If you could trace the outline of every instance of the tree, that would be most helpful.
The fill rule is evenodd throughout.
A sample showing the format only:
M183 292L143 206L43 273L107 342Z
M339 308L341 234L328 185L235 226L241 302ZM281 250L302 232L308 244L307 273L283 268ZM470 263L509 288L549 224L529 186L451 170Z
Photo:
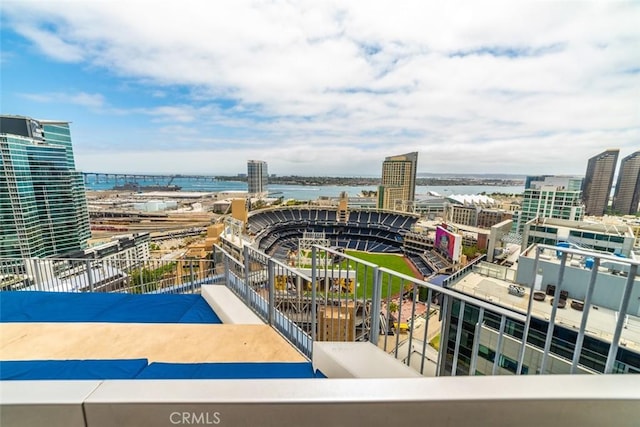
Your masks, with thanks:
M396 303L392 301L392 302L389 303L388 307L388 311L391 313L397 313L398 309L398 307L397 303Z

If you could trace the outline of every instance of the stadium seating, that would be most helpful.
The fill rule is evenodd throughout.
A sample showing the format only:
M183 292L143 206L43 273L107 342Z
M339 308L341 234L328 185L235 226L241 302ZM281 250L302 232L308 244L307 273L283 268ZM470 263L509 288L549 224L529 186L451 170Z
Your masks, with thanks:
M402 253L402 233L410 229L417 220L416 216L393 212L364 210L353 210L349 212L346 222L338 222L337 209L323 208L295 207L263 210L250 214L247 226L248 233L254 236L259 248L264 251L280 259L284 259L288 250L296 249L298 241L302 236L304 232L322 232L330 240L332 245L360 251L377 252Z

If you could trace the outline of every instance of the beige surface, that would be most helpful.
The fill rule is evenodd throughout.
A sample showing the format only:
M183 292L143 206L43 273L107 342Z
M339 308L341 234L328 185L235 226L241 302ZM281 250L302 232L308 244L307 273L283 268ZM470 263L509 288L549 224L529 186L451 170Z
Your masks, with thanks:
M1 323L0 328L0 360L37 360L146 358L150 361L193 363L198 362L301 362L307 360L268 325L138 324L112 323Z

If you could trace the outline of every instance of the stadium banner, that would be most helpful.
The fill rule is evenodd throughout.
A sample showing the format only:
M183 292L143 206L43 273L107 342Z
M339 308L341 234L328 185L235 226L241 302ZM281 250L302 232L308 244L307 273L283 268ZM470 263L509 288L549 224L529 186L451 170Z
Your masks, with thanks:
M435 248L445 255L454 262L459 262L461 253L462 239L461 235L452 233L441 226L437 226L436 231L435 244Z

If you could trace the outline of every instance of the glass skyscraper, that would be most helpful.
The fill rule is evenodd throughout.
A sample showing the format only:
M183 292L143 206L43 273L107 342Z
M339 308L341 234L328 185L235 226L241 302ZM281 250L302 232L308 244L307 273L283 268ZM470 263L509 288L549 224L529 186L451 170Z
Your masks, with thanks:
M615 170L619 153L619 149L609 149L589 159L583 185L583 201L585 205L585 214L595 216L603 216L607 208L612 187Z
M526 223L535 218L552 218L581 221L584 213L581 197L582 178L544 175L546 176L527 176L520 216L517 225L517 231L521 234Z
M634 214L638 212L638 208L640 201L640 151L637 151L621 160L613 203L613 209L615 213L625 215Z
M76 171L68 122L41 121L19 116L0 116L0 257L8 258L43 257L83 249L91 235L82 173Z

